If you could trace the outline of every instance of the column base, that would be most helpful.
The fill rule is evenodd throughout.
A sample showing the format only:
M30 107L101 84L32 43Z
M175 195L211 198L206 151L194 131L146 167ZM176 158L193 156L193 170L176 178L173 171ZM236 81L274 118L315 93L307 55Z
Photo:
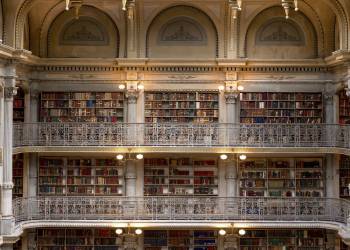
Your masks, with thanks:
M12 235L14 227L15 221L14 217L12 216L8 217L2 217L1 220L1 234L2 236L7 235Z

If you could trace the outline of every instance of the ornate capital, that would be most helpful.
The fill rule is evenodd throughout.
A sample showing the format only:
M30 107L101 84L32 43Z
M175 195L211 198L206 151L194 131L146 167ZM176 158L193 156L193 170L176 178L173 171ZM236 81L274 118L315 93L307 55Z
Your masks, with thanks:
M131 235L131 234L129 235L125 235L124 238L124 249L128 249L132 250L137 249L138 244L138 240L136 235Z
M37 90L31 90L30 93L30 98L37 101L38 99L39 101L40 94L41 93Z
M10 183L3 183L2 186L3 189L13 189L14 185L12 182L8 182Z
M126 93L126 97L128 100L128 104L136 104L137 102L138 97L139 95L138 91L134 90L128 90Z
M334 98L335 93L331 92L325 92L323 96L324 96L324 98L325 102L332 103Z
M17 89L19 88L15 87L5 87L4 90L4 98L7 99L13 99L13 98L17 93Z
M239 93L225 93L225 97L227 105L228 104L236 104L239 96Z
M346 94L350 99L350 88L345 88Z

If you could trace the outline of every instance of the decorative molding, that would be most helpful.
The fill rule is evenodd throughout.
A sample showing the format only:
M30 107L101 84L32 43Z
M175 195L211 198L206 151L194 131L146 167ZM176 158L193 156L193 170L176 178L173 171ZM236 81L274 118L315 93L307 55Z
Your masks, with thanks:
M158 44L163 45L203 45L207 44L207 35L205 29L198 22L191 18L185 17L179 17L172 19L163 25L160 30L158 37Z
M260 27L257 32L256 37L256 45L272 45L279 46L288 45L297 46L301 46L305 44L305 40L304 35L302 31L298 25L292 21L281 18L274 18L269 20Z
M64 45L95 46L105 46L109 44L109 39L108 34L103 25L93 18L84 16L79 18L80 19L75 19L67 23L62 30L60 36L59 40L60 45Z
M170 79L179 80L186 80L198 78L196 76L186 75L172 75L167 77Z
M10 183L5 183L1 184L2 189L13 189L14 185L11 181Z
M227 105L228 104L236 104L239 97L239 93L238 92L236 93L225 93L225 97Z
M13 99L13 98L17 93L17 89L19 88L15 87L5 87L4 90L4 98L7 99Z
M269 79L280 81L294 79L297 77L293 76L276 76L272 75L267 77Z
M69 75L70 78L79 79L81 80L94 78L97 76L90 74L80 74L78 75Z
M125 95L127 99L128 104L136 104L137 102L138 96L139 98L139 92L134 90L129 90L131 91L126 91L126 94Z

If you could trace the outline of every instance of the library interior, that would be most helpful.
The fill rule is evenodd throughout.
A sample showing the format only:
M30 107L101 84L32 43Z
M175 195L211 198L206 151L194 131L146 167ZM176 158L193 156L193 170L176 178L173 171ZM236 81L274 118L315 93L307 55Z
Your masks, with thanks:
M0 250L308 250L350 250L350 0L43 0L0 0Z

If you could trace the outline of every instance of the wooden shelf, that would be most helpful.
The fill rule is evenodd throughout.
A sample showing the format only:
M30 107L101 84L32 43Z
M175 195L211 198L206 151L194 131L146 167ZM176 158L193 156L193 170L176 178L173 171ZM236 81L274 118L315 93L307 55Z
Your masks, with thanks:
M281 93L263 92L257 93L240 93L240 102L241 110L240 114L241 118L241 123L322 123L323 119L323 99L321 93Z
M124 122L124 108L125 102L124 97L124 93L120 92L41 92L41 104L40 117L42 122Z
M145 92L145 122L149 123L166 122L192 122L199 123L218 122L219 112L219 96L217 91L213 92L160 92L154 91L154 92Z
M116 250L121 249L122 244L122 240L115 235L115 229L44 229L37 229L37 241L38 249L40 250L63 249L61 250L70 249L83 249L106 250L114 249Z
M13 198L23 197L23 185L24 169L23 154L15 154L17 155L13 155L13 183L14 185L12 195L13 193Z
M14 96L13 105L13 122L24 122L24 117L25 103L25 99L24 101L25 94L23 89L19 87L17 90L17 94L18 95Z
M217 175L218 171L217 162L215 159L206 159L202 160L189 158L146 158L144 161L144 196L171 195L218 195L218 180Z
M146 230L144 233L144 250L153 250L160 249L158 250L166 249L203 250L216 250L218 243L218 237L216 231L204 230L167 230Z
M344 90L340 92L339 97L339 123L342 124L350 124L350 97L346 96L346 91Z
M322 165L322 159L318 158L273 158L269 159L261 158L258 158L240 162L240 196L279 197L323 197L324 193L324 173Z
M80 158L48 157L40 157L39 178L39 195L96 195L94 196L105 195L122 196L124 192L124 167L122 163L114 159L96 158Z
M327 238L325 230L247 230L245 236L240 237L239 242L239 249L242 250L284 250L293 250L312 249L325 250L326 246Z

